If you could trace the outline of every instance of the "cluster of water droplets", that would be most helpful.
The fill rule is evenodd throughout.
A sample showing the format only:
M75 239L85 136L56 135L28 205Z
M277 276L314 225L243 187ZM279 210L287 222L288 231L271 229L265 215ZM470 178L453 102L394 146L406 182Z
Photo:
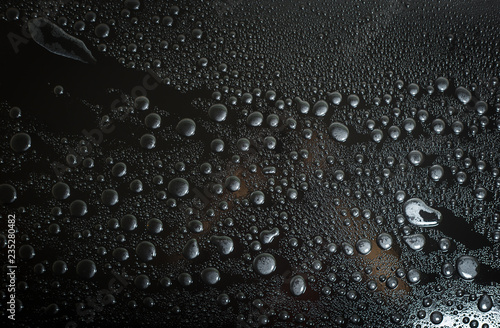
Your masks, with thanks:
M341 14L298 4L290 5L298 14L284 25L279 15L256 15L256 11L280 11L284 5L255 6L237 1L217 9L184 3L150 6L135 0L115 4L76 6L65 3L47 12L49 23L32 19L44 14L31 2L4 10L6 21L30 20L32 38L53 53L91 63L87 50L98 51L130 68L155 69L162 82L150 95L128 95L120 108L89 109L101 126L93 135L66 136L57 131L38 135L43 126L30 123L15 104L5 105L9 136L2 145L2 172L8 175L0 186L0 201L6 208L18 210L20 266L18 307L21 313L43 314L42 323L124 322L173 323L177 326L235 325L248 326L352 326L375 327L395 325L493 327L499 324L498 289L500 227L498 203L500 155L491 149L499 145L500 99L497 63L490 57L499 49L488 49L469 69L486 78L475 80L462 68L453 77L434 75L439 71L451 72L464 67L466 59L449 62L436 52L437 66L419 65L377 66L390 50L400 49L395 58L418 57L420 48L406 49L385 40L377 41L386 30L403 35L402 29L417 23L409 11L426 8L425 4L389 6L384 13L346 8ZM464 49L476 45L472 37L442 34L443 26L435 25L435 35L414 33L416 45ZM189 99L185 108L173 108L156 94L173 90ZM34 175L15 178L22 167L58 161L57 177L45 165L34 169ZM105 127L126 109L120 135L106 135ZM67 144L71 150L58 157L43 144ZM67 90L58 84L52 95L60 98ZM353 31L342 25L350 19L359 22ZM288 30L290 34L269 33L272 28ZM46 42L51 34L62 47ZM452 4L436 5L451 10ZM289 24L305 27L291 30Z

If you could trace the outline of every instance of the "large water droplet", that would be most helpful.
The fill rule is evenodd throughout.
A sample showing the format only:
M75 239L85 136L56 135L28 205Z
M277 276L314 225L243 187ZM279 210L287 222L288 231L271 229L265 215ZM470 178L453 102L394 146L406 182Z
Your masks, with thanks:
M463 255L457 259L457 271L460 276L464 279L469 280L473 279L478 275L480 267L480 265L478 261L475 257L467 255Z
M272 255L268 253L263 253L256 256L253 261L253 269L259 274L264 275L268 275L275 271L276 267L276 261L273 255Z
M340 142L344 142L348 139L349 135L349 131L348 127L343 124L339 122L334 122L329 126L328 131L331 137Z
M426 205L421 199L417 198L412 198L407 201L404 205L404 212L408 220L408 222L416 226L427 227L433 227L439 225L442 219L442 216L440 212Z
M291 279L290 284L290 289L291 293L295 296L299 296L305 293L307 287L305 279L300 275L296 275Z

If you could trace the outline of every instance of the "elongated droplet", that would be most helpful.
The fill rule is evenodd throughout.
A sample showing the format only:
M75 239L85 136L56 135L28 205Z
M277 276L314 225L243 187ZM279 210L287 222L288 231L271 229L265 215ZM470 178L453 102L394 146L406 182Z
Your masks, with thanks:
M421 199L416 198L412 198L404 204L404 212L408 219L409 223L410 223L416 226L427 227L433 227L439 225L442 219L441 213L425 204Z
M90 51L82 41L68 34L59 27L45 18L36 18L28 21L28 27L30 34L34 41L52 53L86 63L96 63L96 60Z
M290 289L291 293L295 296L299 296L305 293L306 289L306 282L304 278L300 275L295 275L291 280L290 285Z

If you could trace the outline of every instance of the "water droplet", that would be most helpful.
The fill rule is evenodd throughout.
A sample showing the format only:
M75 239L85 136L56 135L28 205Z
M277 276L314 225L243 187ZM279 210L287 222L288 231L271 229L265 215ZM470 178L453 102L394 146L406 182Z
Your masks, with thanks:
M232 239L230 237L226 236L213 236L210 238L210 242L216 245L218 250L220 254L225 255L227 255L231 253L234 249L234 243Z
M84 201L80 200L74 200L70 205L70 211L71 215L79 217L81 217L88 213L87 205Z
M111 189L107 189L103 191L101 195L101 200L104 205L109 206L113 206L117 204L119 200L119 196L116 190Z
M443 320L443 315L442 313L438 311L435 311L431 313L430 317L430 321L434 324L440 324Z
M443 92L447 90L449 86L449 82L447 78L443 77L440 77L436 79L435 84L437 89L441 92Z
M328 105L325 100L321 100L317 102L316 102L313 107L313 111L314 115L321 117L326 115L328 111Z
M383 250L388 250L392 247L393 241L393 239L391 235L387 233L382 233L378 235L377 239L377 243L379 247Z
M412 150L408 155L408 159L412 165L417 166L421 166L424 161L424 154L421 152L417 150Z
M409 283L415 284L421 281L421 273L419 270L415 269L410 269L407 273L407 278Z
M183 249L183 254L185 258L191 260L197 257L199 254L200 253L198 244L197 240L193 238L187 241Z
M11 149L15 151L16 152L23 152L27 150L31 147L31 138L28 134L21 132L22 133L18 133L11 137L10 144Z
M145 118L144 122L146 126L147 127L151 129L156 129L160 127L161 123L161 116L155 113L149 113Z
M480 265L478 261L475 257L467 255L463 255L457 259L457 271L460 276L464 279L469 280L474 279L478 274L480 269Z
M216 122L221 122L225 120L227 116L228 111L225 105L221 104L215 104L210 107L208 112L211 119Z
M442 219L442 216L440 212L426 205L421 199L417 198L412 198L407 201L404 205L404 212L408 220L408 222L416 226L427 227L433 227L439 225Z
M149 103L150 103L148 98L144 96L140 96L136 98L135 97L134 104L135 108L142 111L147 110L149 107Z
M356 244L356 248L359 254L366 255L370 253L372 249L372 247L371 242L367 239L360 239Z
M191 119L186 118L179 121L179 122L176 127L176 131L182 136L186 137L190 137L194 135L196 130L196 123Z
M478 302L478 309L482 312L488 312L492 309L493 305L493 301L490 295L486 294L484 294L480 296Z
M455 94L459 101L463 103L463 104L467 104L471 101L472 97L470 91L463 87L459 87L455 90Z
M156 138L151 134L145 134L141 136L140 140L140 144L142 148L147 149L151 149L155 148L156 144Z
M17 199L17 192L15 188L12 185L8 184L1 184L0 187L0 203L3 204L9 204L13 202Z
M202 271L200 275L203 282L210 285L213 285L220 281L220 273L216 268L210 267L212 268L207 268Z
M276 261L273 255L272 255L268 253L263 253L256 256L253 261L253 268L255 272L261 275L268 275L275 271L276 269Z
M293 296L299 296L305 293L307 287L305 279L300 275L293 276L290 282L290 290Z
M151 261L155 256L156 258L156 247L150 242L146 241L142 241L137 245L136 249L136 253L139 259L140 260L145 262L147 261Z
M168 192L177 197L182 197L188 194L189 192L189 185L188 181L182 178L174 178L169 182L168 187Z
M334 138L336 141L343 142L347 141L347 140L349 136L349 129L343 124L339 122L335 122L330 125L328 129L330 136Z
M81 261L77 264L76 271L79 276L85 279L89 279L93 277L96 274L97 270L96 264L92 260L86 259Z
M412 234L414 235L407 236L403 236L403 238L407 245L413 250L417 251L422 250L425 245L426 241L425 236L421 234Z

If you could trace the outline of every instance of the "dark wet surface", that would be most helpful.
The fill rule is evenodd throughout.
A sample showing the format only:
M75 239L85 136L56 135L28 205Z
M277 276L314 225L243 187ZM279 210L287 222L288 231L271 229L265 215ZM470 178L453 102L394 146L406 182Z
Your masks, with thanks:
M2 140L0 183L15 186L18 198L11 204L2 204L2 219L17 214L17 326L91 327L100 326L225 327L394 327L437 327L460 326L496 327L499 323L498 288L500 281L498 230L499 108L498 68L494 60L498 45L496 31L484 28L479 14L492 15L498 8L488 3L468 16L468 4L440 4L423 9L420 5L379 1L380 7L349 9L341 19L332 17L331 4L265 4L278 18L265 14L255 23L257 5L235 2L201 5L140 3L140 10L134 10L135 1L109 3L108 11L58 4L66 18L86 21L85 31L64 30L83 39L98 62L89 65L50 53L25 35L17 50L11 46L12 35L22 37L22 21L0 21L0 43L4 71L0 80L1 121L6 133ZM416 196L443 215L437 227L423 228L411 225L401 212L403 201ZM406 41L412 57L430 61L398 65L381 73L373 69L399 48L401 55ZM329 104L325 117L314 116L313 105L336 89L343 94L339 105ZM271 274L263 275L252 262L261 253L271 254L276 264ZM31 145L26 152L14 152L8 143L18 131L31 136ZM335 142L327 129L335 120L349 127L349 138L344 142ZM406 15L423 12L436 29L431 33L393 26L414 26L422 19ZM178 176L189 182L188 195L177 198L166 186ZM235 246L230 254L221 254L211 240L212 236L230 236ZM186 117L196 121L196 135L184 138L176 129L177 123ZM222 103L229 109L226 121L217 123L209 118L208 107ZM58 180L68 183L72 193L67 200L56 200L50 190ZM136 246L145 240L155 245L156 257L142 262ZM77 265L88 258L96 264L97 272L90 280L77 273ZM199 243L199 256L189 260L182 255L183 246L193 237ZM127 213L137 216L136 230L111 227ZM221 278L214 286L203 281L200 271L216 267ZM69 213L70 204L78 199L86 202L89 212L82 217ZM109 188L119 193L118 205L105 206L100 194ZM484 293L491 295L495 305L485 313L479 311L477 298ZM289 288L293 277L304 277L305 293L295 297ZM422 250L413 250L403 237L422 234L426 240ZM112 27L108 39L95 39L94 27L105 21ZM143 121L150 112L161 116L161 128L149 129ZM439 76L448 76L448 90L427 92ZM279 13L294 13L281 38L269 31L287 21ZM461 105L455 93L461 85L471 91L471 102ZM444 176L439 182L429 179L429 169L437 163L443 167ZM151 218L161 219L164 230L157 235L146 231ZM223 186L227 178L235 176L241 181L240 189L232 193ZM380 233L389 233L393 245L385 251L376 241ZM247 122L249 113L262 112L263 124L252 128ZM309 114L297 113L295 95L310 103ZM407 154L414 149L425 153L420 165L412 165ZM140 146L143 134L155 135L156 144L151 150ZM51 266L58 260L66 261L69 271L59 276ZM128 166L124 177L113 176L112 167L120 161ZM145 112L133 107L139 94L150 100ZM129 259L119 262L112 254L116 248L127 248ZM201 220L204 231L196 233L189 230L189 221ZM130 182L140 178L144 190L137 194L131 191ZM391 125L401 128L399 140L392 140L387 131ZM459 267L456 260L465 254L472 257L472 265ZM477 113L475 105L485 99L490 109L483 115ZM215 138L224 140L224 150L218 154L211 148ZM450 123L461 121L466 131L456 136ZM36 5L20 4L22 14L40 11ZM250 151L238 150L239 138L249 138ZM272 242L266 243L261 233L279 229ZM433 127L436 118L445 120L445 129L438 134ZM357 247L360 240L368 240L371 248L365 255ZM409 133L403 127L406 118L415 119L415 128ZM8 117L12 106L21 108L21 119ZM270 127L266 120L272 113L280 119L277 127ZM34 247L33 259L20 251L21 245ZM436 221L437 215L421 209L423 220ZM384 37L385 31L396 31L395 46ZM192 277L192 285L183 285L178 278L187 273ZM435 45L432 61L419 52ZM380 143L373 140L373 127L384 132ZM457 183L457 171L467 172L467 182ZM352 93L360 97L355 109L347 100ZM265 195L262 205L254 201L255 191ZM420 121L417 110L427 109L428 119ZM435 321L432 311L444 315L442 326ZM270 136L277 140L274 149L264 146ZM150 287L140 289L143 274L150 280ZM455 17L450 20L435 17L440 11ZM420 88L415 96L409 96L412 82ZM204 174L200 166L209 162L212 172ZM162 39L169 40L166 50L157 48ZM161 66L147 68L155 59L161 57ZM304 32L292 31L293 24L304 25ZM420 272L420 281L411 281L413 270ZM294 130L286 125L287 118L297 121ZM458 58L468 67L457 71ZM63 86L63 94L55 95L55 87ZM103 43L109 48L105 53L97 50ZM92 168L83 163L91 158L95 162ZM76 154L76 165L67 162ZM303 49L291 48L304 41ZM8 253L2 242L2 257ZM2 316L8 314L2 301ZM93 23L91 12L99 12ZM456 157L458 147L465 155ZM2 241L7 235L2 224ZM374 96L383 104L374 105ZM476 31L462 34L468 27ZM251 93L252 103L244 103ZM9 295L2 289L3 301ZM464 18L469 26L458 23ZM46 271L37 273L42 264Z

